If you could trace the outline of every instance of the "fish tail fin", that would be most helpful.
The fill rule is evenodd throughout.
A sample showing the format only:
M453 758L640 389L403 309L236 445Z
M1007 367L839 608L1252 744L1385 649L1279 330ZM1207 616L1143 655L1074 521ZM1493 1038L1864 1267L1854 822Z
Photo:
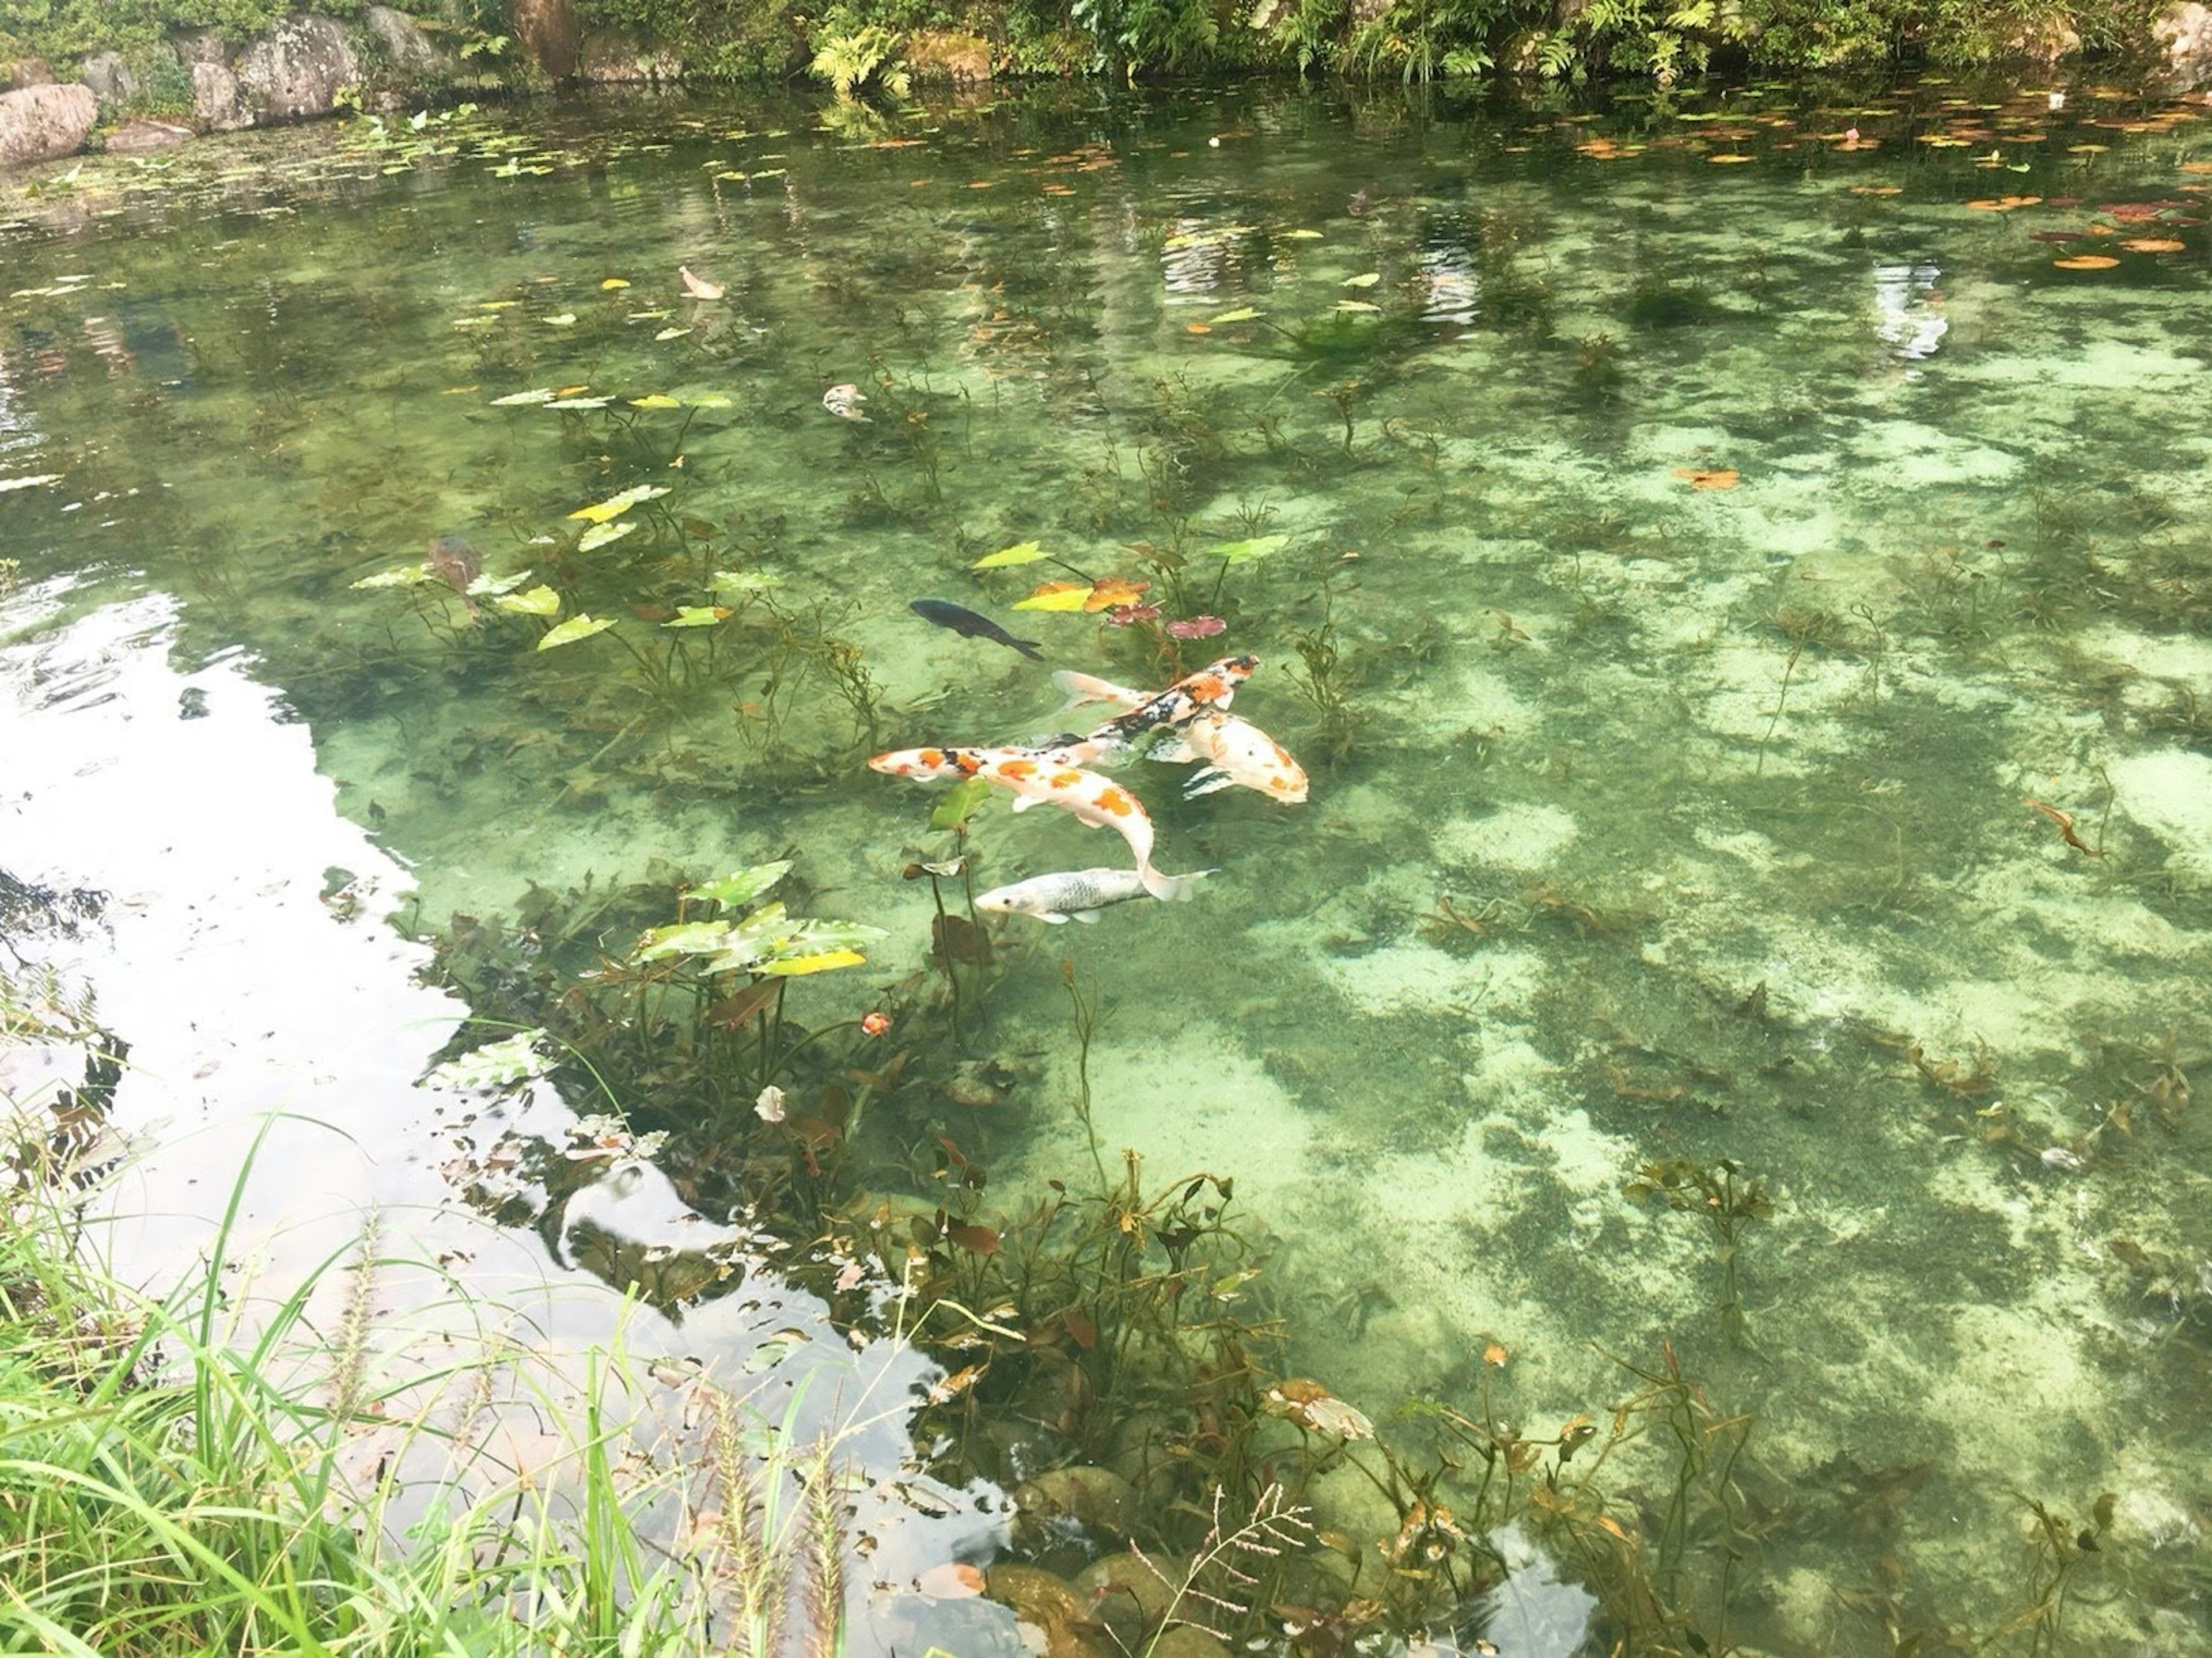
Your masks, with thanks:
M1091 675L1064 670L1053 673L1052 683L1068 698L1060 712L1065 713L1073 708L1093 702L1131 706L1141 698L1133 696L1123 688Z
M1038 641L1014 638L1009 635L1007 643L1030 659L1041 661L1045 659Z
M1163 902L1186 902L1195 896L1195 884L1207 877L1219 872L1218 868L1196 871L1179 876L1167 876L1148 865L1141 867L1139 872L1140 881L1153 897Z

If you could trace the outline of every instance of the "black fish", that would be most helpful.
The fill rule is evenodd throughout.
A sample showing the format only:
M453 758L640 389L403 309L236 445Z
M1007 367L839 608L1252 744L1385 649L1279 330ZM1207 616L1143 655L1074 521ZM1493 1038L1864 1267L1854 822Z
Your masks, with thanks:
M933 624L950 629L966 637L987 639L1012 647L1035 660L1044 659L1036 641L1018 639L992 620L975 611L941 599L927 598L912 601L909 609Z

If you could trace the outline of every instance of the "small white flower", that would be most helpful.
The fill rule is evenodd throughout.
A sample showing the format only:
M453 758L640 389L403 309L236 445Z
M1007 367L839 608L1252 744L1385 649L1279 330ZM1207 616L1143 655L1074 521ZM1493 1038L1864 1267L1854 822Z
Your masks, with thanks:
M772 1084L763 1089L756 1101L755 1108L757 1114L764 1122L774 1124L784 1122L787 1115L786 1096L782 1090Z

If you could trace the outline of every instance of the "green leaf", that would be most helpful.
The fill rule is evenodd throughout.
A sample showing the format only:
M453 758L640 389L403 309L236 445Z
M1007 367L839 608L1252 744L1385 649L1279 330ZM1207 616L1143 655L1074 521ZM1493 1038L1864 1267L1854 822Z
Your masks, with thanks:
M1339 312L1355 313L1379 313L1381 308L1375 304L1358 301L1344 300L1337 302L1334 308Z
M1280 233L1285 240L1310 240L1323 239L1324 234L1322 231L1308 228L1294 228Z
M663 343L681 337L695 331L690 326L680 327L672 326L658 331L653 337L656 343Z
M1285 545L1290 538L1287 534L1278 533L1249 539L1218 543L1206 549L1206 556L1219 557L1232 564L1255 560L1274 553Z
M1012 545L979 559L971 565L971 568L981 569L1003 568L1037 562L1047 556L1037 542L1029 541Z
M578 539L578 551L589 552L625 537L639 528L638 521L625 519L617 521L597 523L588 527Z
M543 388L514 393L493 399L489 406L500 407L512 407L551 404L558 394L552 388Z
M859 950L840 949L811 955L774 957L757 963L754 970L764 975L781 977L796 976L863 964L866 958Z
M540 651L556 648L590 636L614 625L613 619L595 619L586 614L580 614L554 627L540 638L535 648Z
M792 860L775 860L735 872L720 879L690 889L686 896L734 907L750 903L775 886L793 866Z
M1255 307L1244 307L1218 314L1211 319L1211 322L1217 325L1234 323L1260 319L1265 314Z
M512 592L530 579L532 571L526 568L507 575L496 577L488 574L481 574L470 583L465 590L471 596L495 598Z
M1340 285L1355 288L1364 288L1373 286L1380 281L1379 272L1369 272L1344 279Z
M723 594L746 593L765 591L783 585L787 578L770 572L746 570L743 571L718 571L712 575L708 585L715 592Z
M571 519L586 519L595 524L604 523L628 512L631 507L669 494L671 489L663 486L640 483L602 501L577 509L568 515Z
M654 393L629 400L629 404L634 407L648 410L665 410L682 407L680 400L666 394Z
M727 607L687 605L679 607L678 615L661 624L666 629L681 629L712 626L725 619L732 613Z
M933 808L928 821L930 829L948 831L961 828L989 794L993 786L988 779L979 776L964 780L945 793Z
M522 593L498 595L493 602L497 608L512 612L548 617L557 615L561 604L560 594L550 586L542 584Z
M422 1079L422 1085L442 1089L464 1090L507 1086L544 1072L552 1064L535 1046L546 1034L541 1028L517 1033L434 1066Z
M350 583L353 589L376 589L414 586L437 579L426 562L416 562L385 570Z
M730 942L731 925L726 920L716 920L678 923L648 930L631 951L631 961L644 963L684 957L714 954L726 948Z

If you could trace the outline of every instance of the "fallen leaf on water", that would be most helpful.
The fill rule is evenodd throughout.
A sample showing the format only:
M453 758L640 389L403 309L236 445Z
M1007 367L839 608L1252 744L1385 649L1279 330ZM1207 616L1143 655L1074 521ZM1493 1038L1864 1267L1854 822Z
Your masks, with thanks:
M2091 270L2113 268L2120 263L2116 258L2101 255L2082 255L2053 261L2054 268L2070 270Z
M1110 577L1096 580L1082 607L1086 611L1094 612L1133 602L1150 587L1150 582Z
M627 279L617 277L609 277L602 281L599 287L604 290L612 290L626 288L631 285Z
M641 483L623 490L602 501L577 509L568 515L571 519L586 519L595 525L601 525L624 513L635 505L665 495L670 492L666 487Z
M1740 473L1735 469L1705 470L1692 468L1677 468L1674 475L1687 481L1692 489L1702 490L1728 489L1738 486Z
M649 410L663 410L681 407L680 400L666 394L654 393L628 400L631 407Z
M656 343L661 343L680 337L695 331L689 327L672 327L659 330L653 337Z
M1213 324L1221 325L1257 319L1263 314L1255 308L1247 307L1234 309L1218 314L1211 319Z
M1364 288L1374 285L1380 281L1380 274L1376 272L1369 272L1344 279L1340 285L1355 288Z
M2180 240L2166 238L2136 238L2124 240L2118 244L2124 250L2142 253L2162 253L2185 251L2186 244Z
M2009 211L2018 208L2039 204L2044 199L2040 197L2012 195L2001 197L1979 199L1970 201L1965 204L1971 210L1986 211Z
M553 326L565 326L573 325L576 319L574 313L564 313L545 317L542 319L545 325Z
M985 1586L984 1574L974 1565L952 1561L927 1569L916 1576L915 1585L919 1594L934 1600L971 1598L981 1594Z
M1034 540L1011 545L974 562L970 568L979 569L1001 568L1040 561L1046 556L1039 544Z
M1042 584L1028 597L1013 604L1012 609L1066 612L1085 610L1093 589L1091 583L1054 581Z
M726 291L723 286L699 276L685 265L680 265L678 274L687 294L696 299L705 301L720 300Z
M1206 323L1194 322L1185 325L1185 332L1194 335L1209 335L1212 331L1212 325Z
M1851 186L1851 193L1874 197L1893 197L1902 193L1902 187L1893 185L1863 185Z
M1710 155L1707 159L1711 164L1739 164L1750 162L1757 160L1753 155L1741 153L1728 153Z

